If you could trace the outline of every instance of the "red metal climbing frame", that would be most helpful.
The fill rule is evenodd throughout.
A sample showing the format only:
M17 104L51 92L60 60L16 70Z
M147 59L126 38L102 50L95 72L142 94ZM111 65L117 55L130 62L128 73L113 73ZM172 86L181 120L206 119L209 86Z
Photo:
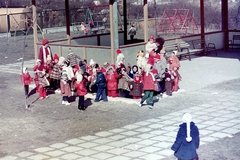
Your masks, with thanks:
M188 9L165 9L161 18L160 19L159 25L157 31L158 32L160 32L169 34L174 33L182 35L185 34L185 35L190 34L194 34L194 30L198 32L198 28L190 10Z

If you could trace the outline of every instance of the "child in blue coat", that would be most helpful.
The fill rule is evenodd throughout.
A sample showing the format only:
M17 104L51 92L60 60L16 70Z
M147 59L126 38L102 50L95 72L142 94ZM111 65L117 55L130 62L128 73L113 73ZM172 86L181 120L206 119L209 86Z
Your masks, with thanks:
M199 142L200 140L199 135L199 131L197 126L192 121L192 117L190 113L185 113L183 116L183 123L180 125L178 126L180 127L178 131L176 139L172 147L170 148L174 151L174 155L179 159L177 160L198 160L198 156L196 152L196 151L199 147Z

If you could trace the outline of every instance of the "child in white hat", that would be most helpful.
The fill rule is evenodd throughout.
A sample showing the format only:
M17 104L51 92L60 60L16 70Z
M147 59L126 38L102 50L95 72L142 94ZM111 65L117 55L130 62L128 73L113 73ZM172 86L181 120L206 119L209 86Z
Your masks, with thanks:
M199 137L199 132L198 128L192 120L192 117L190 113L185 113L182 118L183 122L179 127L178 133L175 141L172 147L170 148L174 151L174 155L179 159L177 160L198 160L198 156L196 152L196 151L199 147L200 138Z

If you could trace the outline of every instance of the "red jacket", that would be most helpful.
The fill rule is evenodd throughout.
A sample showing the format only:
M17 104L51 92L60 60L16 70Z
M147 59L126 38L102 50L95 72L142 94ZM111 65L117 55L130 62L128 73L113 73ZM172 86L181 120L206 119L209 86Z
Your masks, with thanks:
M20 79L23 84L25 85L29 85L32 81L32 79L29 73L25 73L22 75L20 75Z
M118 72L114 72L112 75L108 74L106 74L107 88L109 90L117 90L118 89L118 85L117 80L119 76L117 73Z
M148 64L151 64L153 66L155 62L154 58L155 56L155 55L154 51L152 51L149 53Z
M144 84L143 90L155 90L155 84L154 86L155 80L155 78L154 78L152 73L150 72L149 71L147 76L147 73L144 73L143 80L143 86Z
M85 82L85 80L83 80L79 83L78 81L74 84L75 88L77 91L77 95L79 96L83 96L87 94L87 90L84 84Z

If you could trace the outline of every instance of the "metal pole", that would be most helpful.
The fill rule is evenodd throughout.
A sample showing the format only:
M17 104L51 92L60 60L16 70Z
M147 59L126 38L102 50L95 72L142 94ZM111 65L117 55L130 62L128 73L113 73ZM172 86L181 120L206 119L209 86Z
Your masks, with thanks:
M69 11L70 13L69 6L69 0L65 0L65 4L66 18L66 31L68 42L68 44L71 44L70 31L70 16Z
M127 44L127 35L128 37L127 30L128 32L127 23L128 25L127 20L128 22L127 17L127 2L126 1L128 0L123 0L123 13L124 17L123 15L124 19L124 23L123 21L124 25L124 44Z
M154 10L155 24L155 37L157 37L157 13L156 0L154 0Z
M200 15L201 29L201 39L205 39L205 26L204 19L205 21L204 14L204 0L200 0ZM204 48L204 44L201 44L201 47Z
M147 0L144 0L144 7L143 5L144 12L144 41L147 42L148 42L148 4Z
M8 35L9 37L10 25L10 20L8 12L8 2L9 1L5 0L6 12L6 18L7 24L6 22L7 26L7 40L9 38Z
M38 48L37 44L38 40L37 33L37 19L36 4L36 0L32 0L32 9L33 23L33 31L34 45L34 51L35 59L39 58L38 57Z
M228 46L229 42L229 33L228 29L229 31L228 22L228 1L226 0L222 0L222 7L221 5L222 13L222 30L225 31L224 34L225 32L224 37L224 45L225 43L224 47L226 50L230 47Z

